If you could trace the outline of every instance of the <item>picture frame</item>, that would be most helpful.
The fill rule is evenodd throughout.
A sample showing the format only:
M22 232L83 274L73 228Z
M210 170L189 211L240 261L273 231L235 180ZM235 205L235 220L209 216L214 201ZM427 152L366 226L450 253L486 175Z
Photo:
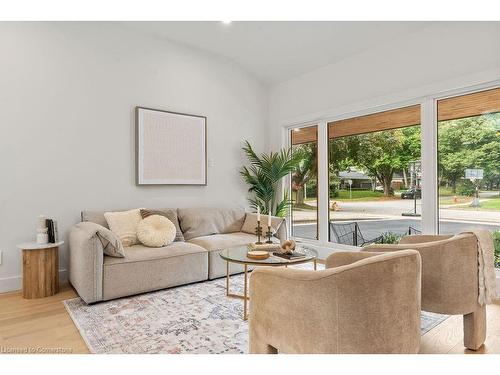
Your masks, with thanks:
M203 116L168 111L138 106L135 109L135 153L136 185L194 185L207 186L207 118Z

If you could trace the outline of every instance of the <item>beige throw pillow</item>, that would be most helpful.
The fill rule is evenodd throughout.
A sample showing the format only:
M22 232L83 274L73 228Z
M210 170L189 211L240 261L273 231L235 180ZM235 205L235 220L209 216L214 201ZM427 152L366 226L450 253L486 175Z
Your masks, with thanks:
M198 208L178 208L178 214L179 224L184 236L185 240L189 240L193 238L215 234L225 234L229 233L240 232L245 217L245 213L243 209L214 208L206 207L200 207Z
M105 218L111 231L119 238L121 242L124 247L128 247L139 243L137 236L137 227L142 218L140 213L140 209L133 209L133 210L118 212L107 212L103 214Z
M241 232L252 234L255 234L255 229L257 226L257 213L247 213L242 227ZM272 216L271 219L271 230L273 233L277 233L284 220L283 218ZM264 234L267 231L268 215L261 215L261 226Z
M184 237L182 232L180 228L177 214L176 209L141 209L140 211L143 219L153 215L159 215L165 217L173 223L176 229L176 235L174 241L184 241Z
M137 236L140 242L146 246L153 247L163 247L173 242L176 235L176 228L172 222L164 216L160 215L150 215L139 222L137 229Z
M77 228L88 233L90 237L94 237L102 244L103 252L106 255L113 257L125 257L125 253L121 242L116 235L106 228L98 224L91 222L83 222L76 224Z

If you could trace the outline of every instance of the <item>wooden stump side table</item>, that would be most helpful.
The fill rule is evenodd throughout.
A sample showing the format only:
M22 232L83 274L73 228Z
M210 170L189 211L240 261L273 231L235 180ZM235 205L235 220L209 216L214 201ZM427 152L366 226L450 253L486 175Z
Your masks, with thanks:
M28 299L42 298L54 295L59 292L59 272L58 247L64 243L63 240L55 243L39 244L35 242L23 243L16 246L22 250L23 276L23 298Z

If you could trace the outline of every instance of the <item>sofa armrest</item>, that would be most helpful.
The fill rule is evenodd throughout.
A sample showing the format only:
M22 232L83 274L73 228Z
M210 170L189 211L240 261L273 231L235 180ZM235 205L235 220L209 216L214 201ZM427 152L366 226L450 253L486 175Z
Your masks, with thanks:
M102 300L103 282L103 263L104 259L102 243L95 234L84 230L75 225L70 232L69 241L69 280L80 296L86 303L92 303Z

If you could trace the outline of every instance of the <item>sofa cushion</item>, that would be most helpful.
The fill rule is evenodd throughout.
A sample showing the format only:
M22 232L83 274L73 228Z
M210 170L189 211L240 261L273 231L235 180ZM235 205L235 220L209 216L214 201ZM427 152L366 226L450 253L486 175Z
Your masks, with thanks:
M200 246L204 248L209 251L225 249L229 247L241 245L245 245L257 241L257 236L241 232L235 232L237 233L222 234L218 234L194 238L188 241L189 242Z
M198 237L216 234L223 234L237 232L241 230L245 217L245 213L243 209L211 208L185 208L183 209L178 209L178 213L179 223L185 239L188 240Z
M148 247L140 244L124 248L126 256L123 258L104 257L104 265L110 265L135 262L152 261L165 258L169 258L189 254L206 252L205 249L195 244L183 242L174 242L169 245L162 247Z
M245 233L254 234L257 226L257 213L247 213L244 222L242 226L241 231ZM275 234L278 232L281 226L284 221L284 218L276 217L274 215L271 219L271 226ZM263 229L263 233L267 232L268 215L261 215L261 226Z
M106 220L104 216L105 211L103 211L85 210L81 212L81 221L84 222L92 222L100 225L108 229L109 229L109 227Z
M160 248L151 248L141 245L137 245L125 248L126 258L119 258L105 257L103 271L103 299L107 300L140 293L206 280L208 276L208 251L196 245L184 242L174 242L168 246Z
M150 209L141 209L141 215L143 219L149 216L154 215L158 215L163 216L170 220L174 225L176 229L176 235L174 241L184 241L184 237L180 228L176 209L160 209L156 210Z

